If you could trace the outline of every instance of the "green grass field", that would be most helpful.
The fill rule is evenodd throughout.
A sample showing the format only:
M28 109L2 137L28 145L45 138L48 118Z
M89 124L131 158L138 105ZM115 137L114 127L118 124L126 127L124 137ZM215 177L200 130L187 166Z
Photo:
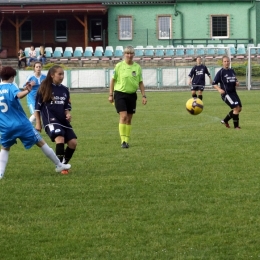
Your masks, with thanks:
M7 260L17 259L24 260L81 259L94 260L98 259L123 260L179 260L194 259L219 260L260 259L260 194L259 190L260 176L259 130L260 124L259 91L238 91L243 104L243 110L240 116L241 130L228 129L219 123L229 110L216 91L204 91L204 111L198 116L189 115L185 108L185 103L190 97L190 91L181 92L147 92L148 102L146 106L141 105L140 93L136 114L133 118L133 126L129 149L121 149L118 131L118 117L113 106L107 100L108 94L72 93L72 124L78 137L78 147L71 162L72 168L69 175L63 176L54 172L54 167L36 146L26 152L20 142L12 148L5 176L0 182L0 259ZM54 148L55 147L43 132L44 139Z

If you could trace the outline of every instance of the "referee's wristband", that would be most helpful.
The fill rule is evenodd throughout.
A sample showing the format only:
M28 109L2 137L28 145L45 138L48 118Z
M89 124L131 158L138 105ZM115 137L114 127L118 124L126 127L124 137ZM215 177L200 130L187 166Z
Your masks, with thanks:
M143 94L143 98L146 98L145 94L144 96Z

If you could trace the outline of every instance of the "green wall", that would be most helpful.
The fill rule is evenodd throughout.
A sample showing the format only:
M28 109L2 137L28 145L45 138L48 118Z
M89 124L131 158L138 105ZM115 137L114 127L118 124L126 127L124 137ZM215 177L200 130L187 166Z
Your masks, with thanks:
M115 46L117 45L121 45L125 46L129 44L134 46L139 45L147 46L145 45L167 45L172 43L167 40L158 40L156 32L156 18L158 14L165 15L172 14L172 23L173 33L172 38L182 38L187 39L206 38L210 39L210 15L215 15L219 14L224 15L230 15L230 39L241 38L253 38L255 44L259 41L260 34L259 29L256 31L256 7L252 8L254 5L254 1L250 2L246 1L247 2L218 2L216 1L200 2L192 1L194 2L180 3L173 5L128 6L109 6L108 15L109 45ZM117 17L120 15L129 15L133 16L134 22L133 27L134 33L134 37L132 41L119 41L117 33L118 27ZM260 3L256 5L259 10ZM214 43L218 43L216 40Z

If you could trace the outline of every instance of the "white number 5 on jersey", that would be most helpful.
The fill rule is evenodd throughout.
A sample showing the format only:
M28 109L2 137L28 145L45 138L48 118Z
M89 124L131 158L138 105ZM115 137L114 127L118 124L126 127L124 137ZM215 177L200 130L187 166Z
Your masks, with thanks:
M1 101L5 98L2 96L0 98L0 107L4 107L1 109L1 113L2 111L3 113L7 111L8 109L8 107L6 103Z

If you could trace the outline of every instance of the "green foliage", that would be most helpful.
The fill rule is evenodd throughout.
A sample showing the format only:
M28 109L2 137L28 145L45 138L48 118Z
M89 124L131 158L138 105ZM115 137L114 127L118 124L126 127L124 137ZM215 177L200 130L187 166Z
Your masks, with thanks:
M190 92L181 92L147 92L147 105L143 106L138 92L137 113L133 116L130 149L121 149L118 131L119 118L114 107L108 101L108 94L72 93L72 123L78 138L78 147L71 161L72 169L69 175L63 176L54 172L54 167L36 146L27 151L23 148L20 141L11 150L5 176L0 182L0 199L1 218L0 225L1 259L16 260L32 259L51 260L57 259L120 260L170 260L202 259L207 260L230 260L259 259L260 207L259 176L259 99L255 91L238 91L244 106L240 118L241 130L227 129L219 121L231 110L221 99L217 91L204 91L204 110L200 115L192 116L185 109L186 102L191 96ZM55 149L55 145L42 133L45 140ZM29 111L23 99L24 110Z
M67 71L68 67L61 63L62 64L49 63L47 63L43 65L43 70L49 70L52 66L57 65L61 66L65 71L66 69ZM33 66L28 66L27 65L26 70L32 70L34 69Z

